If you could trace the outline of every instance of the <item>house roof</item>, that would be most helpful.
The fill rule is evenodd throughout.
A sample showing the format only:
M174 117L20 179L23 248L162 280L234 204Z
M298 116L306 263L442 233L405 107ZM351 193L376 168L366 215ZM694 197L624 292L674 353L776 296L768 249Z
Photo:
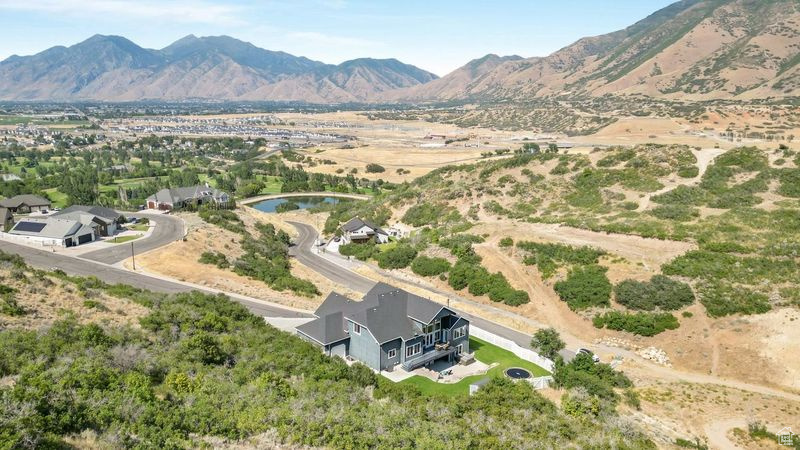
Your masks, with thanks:
M296 328L300 332L325 345L343 340L349 336L345 329L345 325L342 312L336 312L313 320L301 325Z
M4 173L0 174L0 179L3 179L1 180L7 182L14 181L18 181L22 180L22 178L15 174L11 173Z
M29 236L37 236L58 239L63 239L68 237L81 235L93 232L92 226L82 224L81 222L74 220L51 217L45 218L26 218L16 223L9 231L10 234Z
M49 200L39 196L30 194L22 194L6 199L0 201L0 206L8 208L17 208L23 205L32 206L50 206L51 202Z
M376 225L370 221L364 220L358 217L354 217L345 224L341 226L342 230L348 232L353 232L359 230L365 226L372 229L377 233L383 234L387 234L386 232Z
M72 205L52 215L55 216L70 216L71 219L83 215L90 215L99 217L110 223L116 221L121 215L120 213L110 208L99 206Z
M159 203L176 204L188 200L211 196L216 199L225 194L224 192L211 187L200 185L195 186L172 188L166 188L159 191L155 194L147 198L148 201L155 201Z
M378 283L363 297L362 301L355 301L336 293L330 294L314 313L320 318L296 328L301 332L323 343L329 343L326 339L340 340L348 336L344 331L344 320L350 320L368 329L378 342L382 343L399 338L406 340L414 338L417 334L413 321L429 324L445 306L384 283ZM329 326L335 327L328 331Z

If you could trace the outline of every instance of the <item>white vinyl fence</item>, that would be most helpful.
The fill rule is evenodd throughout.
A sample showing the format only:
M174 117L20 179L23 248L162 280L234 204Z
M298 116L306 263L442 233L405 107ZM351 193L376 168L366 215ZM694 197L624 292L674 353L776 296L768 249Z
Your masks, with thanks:
M470 326L470 335L509 351L521 358L531 362L539 366L552 373L554 369L554 362L551 360L540 355L532 350L521 347L516 343L508 339L499 336L474 326Z

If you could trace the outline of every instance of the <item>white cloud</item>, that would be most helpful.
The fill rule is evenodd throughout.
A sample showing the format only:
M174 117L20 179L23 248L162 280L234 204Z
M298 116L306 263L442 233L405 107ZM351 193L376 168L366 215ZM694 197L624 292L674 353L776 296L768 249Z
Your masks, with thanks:
M174 22L230 25L245 24L241 17L241 8L235 6L214 4L203 1L197 2L183 0L173 1L133 0L0 0L0 10L27 11L46 14L75 16L80 17L101 17L106 20L111 19L122 19L127 20L132 18L161 20Z

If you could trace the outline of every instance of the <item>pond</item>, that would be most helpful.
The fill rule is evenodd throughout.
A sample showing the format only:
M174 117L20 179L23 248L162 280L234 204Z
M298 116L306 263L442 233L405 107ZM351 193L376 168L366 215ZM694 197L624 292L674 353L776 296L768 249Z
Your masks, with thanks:
M260 211L269 213L300 209L309 209L324 204L336 204L351 201L351 199L325 196L300 196L296 197L288 197L271 199L248 205ZM285 204L292 204L297 206L296 208L292 206L279 206Z

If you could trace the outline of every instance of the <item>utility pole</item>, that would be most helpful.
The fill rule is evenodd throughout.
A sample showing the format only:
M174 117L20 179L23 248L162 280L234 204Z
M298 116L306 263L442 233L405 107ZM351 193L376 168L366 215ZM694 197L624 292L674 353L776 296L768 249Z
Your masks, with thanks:
M136 270L135 261L134 244L135 243L131 242L131 251L133 268L134 272Z

